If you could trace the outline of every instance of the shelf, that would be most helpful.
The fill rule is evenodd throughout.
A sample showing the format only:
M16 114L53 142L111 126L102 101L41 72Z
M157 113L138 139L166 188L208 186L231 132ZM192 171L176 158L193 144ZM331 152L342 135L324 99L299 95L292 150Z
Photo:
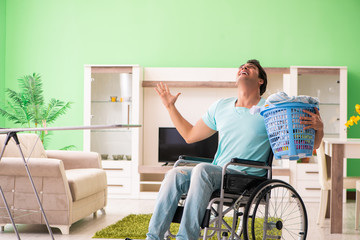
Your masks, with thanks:
M320 101L319 105L332 106L338 106L341 104L339 103L321 103Z
M158 83L162 82L168 85L168 87L177 87L196 88L236 88L235 83L235 81L231 82L211 81L143 81L142 84L143 87L156 87Z
M338 68L328 68L324 67L324 68L319 67L315 68L307 67L298 67L298 74L301 75L339 75L340 73L340 67Z
M141 181L140 184L149 185L161 185L162 182L160 181Z
M114 102L109 100L101 100L97 101L91 101L91 103L100 103L104 104L105 103L118 104L120 103L125 104L129 104L132 102L130 101L120 101L118 100Z
M272 170L272 175L275 176L290 176L290 170L289 168L273 167Z
M169 170L173 168L172 166L165 166L147 165L142 165L144 166L139 166L138 169L139 173L144 174L164 174L169 171Z
M324 135L330 136L334 136L338 137L339 133L330 133L324 132Z
M130 132L133 130L130 128L122 128L120 129L107 129L99 130L101 129L97 130L91 130L91 132L98 132L98 133L102 132L107 133L122 132ZM114 123L115 125L120 123Z
M91 73L132 73L132 66L91 66Z
M157 84L161 82L166 83L170 87L193 88L236 88L235 81L236 76L237 68L169 68L161 68L157 70L153 70L148 68L149 75L144 75L147 80L142 82L142 87L156 87ZM274 74L278 75L289 74L291 69L287 68L273 68L264 68L268 75L272 75ZM176 76L174 79L174 73Z
M124 187L124 185L122 184L109 184L108 182L108 186L111 187Z

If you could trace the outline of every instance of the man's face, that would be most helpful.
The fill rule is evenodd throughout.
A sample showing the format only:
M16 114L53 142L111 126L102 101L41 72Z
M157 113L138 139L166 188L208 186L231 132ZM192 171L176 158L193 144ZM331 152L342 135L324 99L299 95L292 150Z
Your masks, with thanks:
M238 78L258 78L259 73L258 69L254 64L250 63L248 63L241 65L239 68L237 75Z
M242 81L248 82L249 83L253 83L258 85L263 83L263 80L259 78L259 71L257 67L253 64L251 63L247 63L240 66L237 75L237 85Z

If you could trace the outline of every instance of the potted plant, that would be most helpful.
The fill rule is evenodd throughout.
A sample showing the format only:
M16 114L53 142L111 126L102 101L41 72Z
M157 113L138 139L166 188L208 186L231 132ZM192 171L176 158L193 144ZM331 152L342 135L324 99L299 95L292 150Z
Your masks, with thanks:
M45 103L43 93L42 82L40 74L34 73L31 75L26 75L19 79L18 80L20 92L7 88L6 92L8 99L0 107L0 115L9 121L22 126L38 128L36 127L44 127L56 121L60 116L64 115L71 106L72 102L64 102L53 98L47 103ZM45 148L48 138L43 130L40 134L40 138ZM68 149L75 146L71 145L61 149Z

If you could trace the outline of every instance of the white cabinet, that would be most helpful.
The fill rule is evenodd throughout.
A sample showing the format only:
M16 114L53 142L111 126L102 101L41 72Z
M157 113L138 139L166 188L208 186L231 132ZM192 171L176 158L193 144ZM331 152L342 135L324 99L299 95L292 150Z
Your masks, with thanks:
M320 103L319 107L321 116L324 123L324 133L326 137L346 138L346 129L345 124L347 120L347 67L318 67L296 66L290 66L290 76L289 83L284 84L287 88L287 92L290 96L307 95L319 98Z
M84 69L84 125L134 124L138 124L142 125L142 69L137 65L86 65ZM103 130L88 130L84 131L84 151L93 151L102 154L102 165L107 174L108 188L108 193L109 197L137 197L139 190L139 181L138 166L141 161L142 151L142 132L141 128L119 128L121 129Z
M320 113L324 126L324 137L335 138L346 138L346 129L345 125L347 116L347 67L322 67L290 66L290 74L288 78L284 78L284 89L290 96L307 95L319 98L319 105ZM291 175L291 183L305 201L319 201L320 195L320 187L319 183L317 159L313 157L310 164L296 164L296 162L290 163Z
M296 162L293 162L290 167L292 169L291 174L292 181L291 184L297 191L301 197L305 202L320 202L320 197L321 189L319 181L319 172L317 163L304 163L296 164Z
M129 161L113 161L109 160L107 161L103 160L102 165L106 172L107 178L108 190L109 194L114 195L112 196L127 194L131 194L132 176L132 163Z

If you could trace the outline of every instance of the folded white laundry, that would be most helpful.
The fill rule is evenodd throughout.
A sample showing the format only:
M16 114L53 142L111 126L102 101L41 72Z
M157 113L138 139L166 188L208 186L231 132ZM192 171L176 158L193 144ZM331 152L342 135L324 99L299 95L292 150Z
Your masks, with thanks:
M275 105L285 103L298 102L303 103L314 104L318 109L319 102L318 98L304 95L300 95L295 97L290 97L284 92L278 92L269 96L265 102L265 106L271 105ZM256 106L254 105L250 110L251 115L252 114L258 113L264 108L262 107Z
M265 103L265 105L278 104L284 103L297 102L313 104L317 106L318 107L319 102L318 98L304 95L300 95L295 97L290 97L284 92L280 92L273 94L268 97Z

